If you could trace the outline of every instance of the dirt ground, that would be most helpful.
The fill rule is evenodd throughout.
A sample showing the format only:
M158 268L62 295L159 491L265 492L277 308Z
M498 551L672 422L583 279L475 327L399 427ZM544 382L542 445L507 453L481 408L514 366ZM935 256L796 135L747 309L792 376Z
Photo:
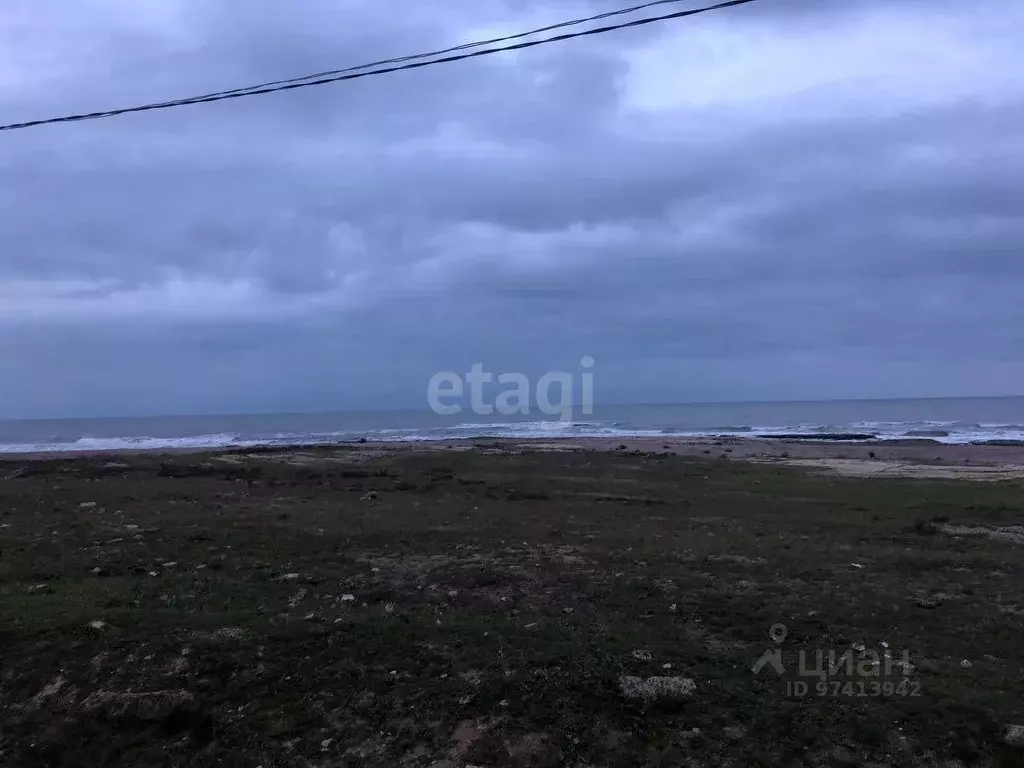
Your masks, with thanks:
M799 447L776 448L773 462L744 443L696 444L686 451L648 442L608 451L477 441L449 451L410 446L354 446L266 451L0 460L0 765L11 766L739 766L1024 766L1024 481L1012 474L985 482L931 477L853 477L789 466L778 460L807 458ZM879 447L851 446L846 461L883 462ZM1013 466L1005 454L978 459L974 463ZM918 465L936 463L925 446Z

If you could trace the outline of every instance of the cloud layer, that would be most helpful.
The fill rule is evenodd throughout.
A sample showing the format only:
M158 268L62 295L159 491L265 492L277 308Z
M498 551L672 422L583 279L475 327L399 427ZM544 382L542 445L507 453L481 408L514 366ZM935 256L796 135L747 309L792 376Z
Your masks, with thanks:
M751 6L508 54L283 94L0 134L0 417L423 407L430 374L482 362L493 371L574 370L583 354L594 356L599 399L661 401L1020 393L1024 362L1024 85L1018 75L1024 8L1002 0L973 3L873 0L833 3L764 0ZM608 0L552 4L521 0L450 3L431 10L406 2L251 4L244 15L228 0L56 1L45 12L27 0L8 0L0 11L0 102L5 122L184 96L437 48L619 7Z

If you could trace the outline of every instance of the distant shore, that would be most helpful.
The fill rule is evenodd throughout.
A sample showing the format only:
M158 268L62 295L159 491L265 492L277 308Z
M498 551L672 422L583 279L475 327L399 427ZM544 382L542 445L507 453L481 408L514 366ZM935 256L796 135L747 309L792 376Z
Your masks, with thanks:
M561 451L625 451L729 460L772 461L860 476L910 474L925 476L1000 479L1024 477L1024 443L948 444L926 439L886 440L844 440L792 435L784 437L642 437L502 438L472 438L440 441L350 442L328 445L219 448L149 448L0 454L2 462L91 458L97 460L116 461L118 457L145 454L183 455L188 454L218 455L256 453L282 456L306 451L339 448L375 452L483 451L492 452Z

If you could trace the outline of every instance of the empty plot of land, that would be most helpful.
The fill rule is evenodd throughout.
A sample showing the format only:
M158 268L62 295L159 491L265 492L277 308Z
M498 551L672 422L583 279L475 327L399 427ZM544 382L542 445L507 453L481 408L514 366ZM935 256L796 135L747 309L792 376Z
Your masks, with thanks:
M317 765L796 765L1013 765L1022 755L1016 728L1024 722L1024 555L1015 533L1024 523L1024 487L1016 480L982 483L913 477L844 477L781 465L647 453L544 450L488 444L456 451L363 447L2 462L0 487L0 763L7 765Z

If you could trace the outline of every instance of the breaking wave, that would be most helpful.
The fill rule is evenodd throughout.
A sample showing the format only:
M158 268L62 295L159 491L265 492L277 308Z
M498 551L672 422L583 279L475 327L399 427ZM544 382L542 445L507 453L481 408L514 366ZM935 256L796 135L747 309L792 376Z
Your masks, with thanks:
M273 446L338 444L362 439L372 442L414 442L447 441L472 438L555 439L576 437L613 438L650 437L654 438L730 436L765 439L774 435L803 435L828 439L831 435L867 437L880 440L919 439L951 444L993 441L1024 441L1024 426L1017 424L996 424L953 422L858 422L843 424L737 425L714 427L690 427L683 425L636 424L624 422L550 420L504 423L462 423L451 426L424 428L397 428L314 432L306 431L247 434L225 432L175 437L131 436L113 437L66 437L54 435L43 441L11 441L0 443L0 453L79 452L154 450L184 450Z

